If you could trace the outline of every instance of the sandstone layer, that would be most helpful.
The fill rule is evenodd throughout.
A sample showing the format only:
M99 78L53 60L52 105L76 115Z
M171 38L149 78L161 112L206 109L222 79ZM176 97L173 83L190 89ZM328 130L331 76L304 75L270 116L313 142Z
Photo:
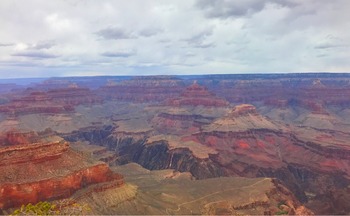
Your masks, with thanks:
M95 162L70 149L68 143L57 137L55 138L50 138L51 142L47 142L43 139L36 143L20 144L0 148L0 156L2 159L0 165L0 171L2 174L0 177L0 208L5 209L19 206L23 204L68 197L78 190L92 184L115 181L118 180L118 185L123 185L123 176L112 172L109 168L107 164L100 162Z

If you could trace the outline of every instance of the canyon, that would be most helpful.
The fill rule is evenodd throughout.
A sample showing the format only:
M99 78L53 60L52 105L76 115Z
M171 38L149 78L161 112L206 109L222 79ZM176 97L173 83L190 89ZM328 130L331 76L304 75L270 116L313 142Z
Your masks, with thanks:
M346 74L268 74L264 75L230 75L129 77L65 78L54 78L10 91L4 91L1 96L0 113L0 168L2 174L0 180L0 208L4 210L24 204L47 200L73 199L78 203L91 205L92 214L275 214L282 212L288 214L350 214L350 132L350 76ZM26 175L27 169L32 174Z

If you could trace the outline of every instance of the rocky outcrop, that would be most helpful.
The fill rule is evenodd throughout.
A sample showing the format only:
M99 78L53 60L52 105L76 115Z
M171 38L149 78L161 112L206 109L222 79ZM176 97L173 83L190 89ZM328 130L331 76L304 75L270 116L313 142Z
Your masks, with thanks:
M37 142L39 139L38 134L32 131L28 132L21 132L12 130L5 133L0 136L0 146L8 146L24 144L28 144Z
M285 126L281 124L274 122L266 117L259 114L254 106L249 104L236 105L230 112L229 112L224 116L215 120L207 125L203 126L203 131L208 132L216 131L219 132L235 132L239 131L244 132L251 129L265 129L278 131L281 130L285 130Z
M117 181L119 186L123 184L123 176L112 172L106 163L96 162L71 150L68 143L58 137L45 137L36 143L18 144L0 148L0 158L3 158L0 162L0 209L5 209L19 206L23 204L68 197L78 190L92 184L114 181Z
M250 114L253 115L257 116L258 114L256 109L257 108L252 105L248 104L243 104L235 106L229 115L233 117L245 116Z
M201 86L195 82L194 82L191 86L187 87L185 91L180 95L180 97L169 99L165 102L166 105L171 106L200 106L198 105L204 106L223 107L228 105L229 103L225 100L217 97L213 94L209 92L207 88L203 86Z
M0 158L3 158L0 162L0 166L4 166L9 164L28 163L38 163L44 161L46 161L60 157L63 153L67 152L69 147L68 143L50 142L52 143L37 143L25 145L19 145L11 147L5 147L0 149Z
M111 181L117 179L122 179L121 175L114 174L111 172L106 164L99 164L71 173L67 175L49 179L44 179L33 182L14 183L10 182L0 184L0 208L5 209L18 206L29 203L37 203L38 201L42 201L52 199L65 198L71 196L76 191L88 185L101 182ZM119 186L123 184L122 182L118 182Z

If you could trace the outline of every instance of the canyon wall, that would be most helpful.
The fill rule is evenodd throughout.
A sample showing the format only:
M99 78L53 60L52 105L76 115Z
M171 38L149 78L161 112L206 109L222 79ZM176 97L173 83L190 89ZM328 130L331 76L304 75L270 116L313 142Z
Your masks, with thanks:
M124 185L123 177L119 174L112 172L106 163L96 162L70 149L69 143L57 137L46 137L40 140L36 143L31 143L11 145L0 148L0 171L2 175L0 177L0 209L5 209L13 207L17 207L24 204L69 197L75 192L92 184L110 182L116 182L117 186ZM54 141L44 141L50 139Z

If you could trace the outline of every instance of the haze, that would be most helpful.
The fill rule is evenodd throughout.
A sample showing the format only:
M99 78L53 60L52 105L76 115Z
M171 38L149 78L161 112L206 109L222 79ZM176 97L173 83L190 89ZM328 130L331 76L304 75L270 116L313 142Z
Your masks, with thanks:
M314 0L249 0L239 1L217 0L139 1L135 0L123 1L119 0L113 1L29 1L1 0L0 5L0 78L70 76L190 74L287 72L350 72L349 52L350 26L349 1L345 0L324 1Z

